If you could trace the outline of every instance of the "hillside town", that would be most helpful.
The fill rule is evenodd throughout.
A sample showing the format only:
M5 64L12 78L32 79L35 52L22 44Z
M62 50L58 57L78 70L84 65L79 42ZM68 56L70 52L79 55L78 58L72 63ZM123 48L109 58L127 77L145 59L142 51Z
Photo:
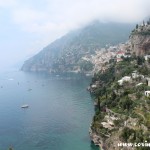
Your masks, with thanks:
M92 72L94 73L100 71L104 71L110 66L108 65L110 61L114 61L119 62L123 60L122 57L130 57L131 55L130 50L130 46L129 42L128 42L123 44L123 43L116 46L111 46L108 48L103 48L98 51L95 52L95 55L87 56L82 57L83 60L89 61L93 64L94 64L93 70Z
M107 44L105 48L98 49L100 50L95 51L95 54L91 55L88 54L83 57L82 56L82 60L91 62L93 65L93 67L92 74L96 73L100 71L104 72L105 70L109 68L109 62L112 61L119 62L123 61L123 58L130 58L131 56L132 55L141 56L139 55L143 56L146 61L148 61L150 57L149 49L150 47L150 41L149 37L150 27L150 21L145 22L143 21L144 22L140 25L136 25L136 28L133 30L129 40L125 43L121 43L117 45L113 46L109 46L108 48ZM78 68L79 73L82 70ZM138 36L139 34L143 36ZM89 72L91 71L90 69Z

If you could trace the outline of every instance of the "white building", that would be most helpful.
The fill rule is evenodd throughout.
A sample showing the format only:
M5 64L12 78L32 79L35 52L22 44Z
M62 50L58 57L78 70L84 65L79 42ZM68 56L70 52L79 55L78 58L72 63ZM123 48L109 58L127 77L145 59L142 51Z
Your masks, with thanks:
M118 80L119 85L120 85L124 84L122 83L126 81L127 82L131 81L131 77L130 76L126 76L124 77L120 80Z
M134 79L139 77L138 73L137 72L133 72L132 75L133 80Z
M150 59L150 55L145 55L145 57L144 55L145 61L149 61L147 60Z
M144 78L144 75L140 75L137 71L133 71L133 73L131 75L133 79L135 79L139 77Z
M136 86L144 85L142 84L144 83L140 83L136 84Z
M116 61L119 62L124 60L121 58L117 58Z
M119 58L124 57L125 53L123 51L119 51L119 53L118 51L116 57Z
M145 96L148 97L150 96L150 91L145 91Z
M147 82L147 85L150 86L150 78L146 78Z
M94 84L90 87L94 88L97 88L97 85Z

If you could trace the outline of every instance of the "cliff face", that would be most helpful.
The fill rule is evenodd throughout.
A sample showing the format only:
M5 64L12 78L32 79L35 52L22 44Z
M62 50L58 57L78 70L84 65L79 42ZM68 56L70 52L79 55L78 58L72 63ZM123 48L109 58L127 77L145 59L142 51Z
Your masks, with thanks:
M136 35L132 35L131 38L131 44L133 52L134 54L135 52L136 56L142 56L148 54L150 54L150 35L146 35L134 34Z
M129 35L132 25L120 24L115 24L111 23L107 24L102 24L98 22L95 22L83 28L76 31L70 33L55 41L46 47L39 53L26 61L25 62L22 67L21 70L25 71L38 72L46 71L47 72L61 72L76 71L80 72L81 71L85 71L81 68L86 68L86 71L90 71L92 65L88 62L83 62L82 63L81 58L86 55L87 56L92 54L97 50L110 44L113 45L126 41ZM86 67L83 67L84 64Z
M131 45L132 52L137 56L141 56L145 55L150 54L150 25L145 25L143 26L144 25L140 26L137 29L133 30L133 31L130 37Z

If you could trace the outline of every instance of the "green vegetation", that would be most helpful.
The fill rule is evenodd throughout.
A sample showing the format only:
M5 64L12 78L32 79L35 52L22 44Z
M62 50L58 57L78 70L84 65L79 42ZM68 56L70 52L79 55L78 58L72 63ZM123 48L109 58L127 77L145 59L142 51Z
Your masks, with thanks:
M91 93L94 97L97 103L95 117L94 115L92 126L92 130L102 137L107 141L107 135L113 135L115 134L119 136L119 140L123 142L144 142L146 139L149 143L149 137L150 133L148 131L150 128L150 97L145 97L144 92L146 90L150 90L150 88L147 84L146 79L142 77L144 76L148 77L150 73L150 69L147 63L145 62L143 57L136 57L134 56L128 59L125 59L121 62L117 63L113 62L110 62L109 69L102 73L102 72L95 74L92 80L92 84L98 81L98 82L102 83L101 86L96 89ZM131 81L125 82L121 85L118 84L118 80L125 76L130 76L136 71L139 76L135 78L131 78ZM136 148L139 150L145 150L145 148ZM106 125L101 124L101 122L105 122ZM111 119L114 125L110 124ZM113 121L112 118L117 118ZM139 83L143 83L139 85Z
M93 68L93 64L89 61L87 61L83 60L79 62L79 65L82 71L91 71Z
M150 35L150 31L144 31L139 33L142 35Z
M135 140L135 131L134 130L127 127L126 127L122 130L121 137L122 139L123 137L123 141L128 142L128 139L131 137L129 136L133 136L132 139L133 140Z
M136 26L134 30L132 30L132 34L137 34L145 36L150 35L150 29L148 28L150 24L150 20L148 20L145 24L145 21L143 21L142 25L140 25L136 24Z

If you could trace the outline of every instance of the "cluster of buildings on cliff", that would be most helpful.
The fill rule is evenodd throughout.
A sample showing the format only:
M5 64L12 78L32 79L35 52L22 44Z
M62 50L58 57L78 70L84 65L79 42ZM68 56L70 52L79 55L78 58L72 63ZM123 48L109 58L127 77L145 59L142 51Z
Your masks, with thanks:
M116 46L111 46L108 48L101 48L101 49L96 51L94 55L87 55L81 58L86 61L90 61L93 65L94 63L93 73L96 72L101 71L99 70L104 71L108 68L108 65L110 61L114 61L119 62L123 60L122 58L125 57L131 57L130 50L130 46L129 42L125 43L122 43Z

